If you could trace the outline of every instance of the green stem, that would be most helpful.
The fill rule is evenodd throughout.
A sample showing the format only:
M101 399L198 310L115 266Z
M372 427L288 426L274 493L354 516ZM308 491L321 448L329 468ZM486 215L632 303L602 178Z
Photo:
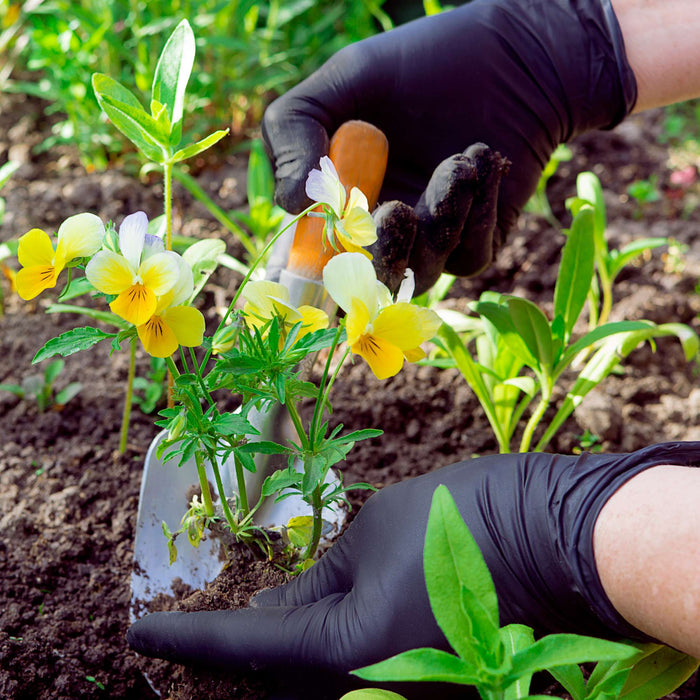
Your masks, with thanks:
M200 388L205 398L208 402L210 406L216 406L215 402L204 382L200 367L197 361L196 355L193 348L190 348L190 353L195 370L195 374L197 378Z
M237 534L239 528L228 503L218 463L216 458L216 454L210 449L208 451L208 458L213 470L217 488L225 518L231 530L235 534Z
M535 429L541 420L549 404L551 396L551 391L545 391L543 386L543 393L539 402L535 410L528 421L524 430L520 445L519 452L523 453L528 451L530 447Z
M312 492L312 504L313 521L311 538L303 557L304 560L313 558L319 545L322 528L322 513L323 505L321 495L321 485L317 485Z
M346 358L350 353L350 348L346 349L330 379L326 382L331 362L341 334L341 328L339 327L330 349L319 387L325 387L320 393L315 405L309 433L310 440L311 444L315 444L316 439L323 413L323 407L326 403L332 387Z
M311 445L303 427L303 423L293 400L288 399L285 405L293 423L301 444L302 448L305 453L309 452Z
M131 411L133 396L133 386L135 375L136 337L135 336L130 339L130 355L126 391L125 400L123 410L119 450L120 454L124 454L126 450Z
M205 512L208 517L212 517L215 515L215 511L212 499L209 483L207 477L203 454L199 451L195 451L195 459L202 496Z
M233 457L234 459L235 470L239 496L239 507L242 517L246 517L250 510L247 493L244 474L244 468L238 456L234 453Z
M172 250L172 185L173 163L166 161L163 165L164 191L164 212L166 224L165 244L166 250Z

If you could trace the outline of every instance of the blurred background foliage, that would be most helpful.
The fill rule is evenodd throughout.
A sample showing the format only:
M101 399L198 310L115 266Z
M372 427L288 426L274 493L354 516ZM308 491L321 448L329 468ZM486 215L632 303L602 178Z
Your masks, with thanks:
M383 0L198 0L24 0L0 0L0 90L35 95L47 101L46 114L55 115L52 135L41 145L44 150L64 142L77 146L87 169L102 169L129 151L129 146L101 114L90 85L93 72L107 73L138 94L149 93L157 59L166 39L182 18L190 20L197 39L197 60L188 89L187 131L195 138L219 128L231 127L235 144L247 139L260 121L264 108L272 99L303 79L343 46L394 26L391 18L382 8Z

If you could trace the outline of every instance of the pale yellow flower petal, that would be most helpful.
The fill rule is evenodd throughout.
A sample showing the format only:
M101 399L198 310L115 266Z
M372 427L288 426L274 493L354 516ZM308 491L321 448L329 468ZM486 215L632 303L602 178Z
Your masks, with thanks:
M138 326L137 331L139 337L147 353L154 357L166 358L173 354L178 349L178 342L175 333L164 321L161 316L152 316L148 321Z
M364 193L358 187L352 187L348 199L346 210L348 212L356 208L364 210L367 212L369 208L367 199Z
M416 362L421 360L425 358L426 354L424 350L420 347L409 350L404 350L403 352L405 359L409 362Z
M153 291L156 296L161 296L172 290L179 278L179 271L178 254L169 251L152 255L142 262L139 268L139 275L144 286Z
M176 283L166 294L159 296L156 310L156 314L168 307L182 305L190 300L194 290L194 285L192 269L188 263L179 255L174 258L178 264L178 277Z
M368 310L361 300L354 298L351 303L349 310L346 317L346 325L347 341L350 346L354 345L360 337L367 333L370 321Z
M105 232L104 225L99 217L90 213L82 213L70 217L62 223L58 230L58 239L57 252L64 256L65 261L69 261L75 258L91 256L100 249Z
M360 253L342 253L333 257L325 266L323 272L323 283L330 296L347 314L350 310L353 298L360 299L365 306L371 319L377 314L377 285L376 274L370 260Z
M55 287L58 275L56 269L52 266L33 265L33 266L22 268L16 274L15 279L15 283L18 294L23 300L29 300L34 298L46 289Z
M139 326L145 323L154 315L157 305L157 300L153 290L141 284L134 284L126 290L121 293L110 305L111 311L130 323Z
M388 341L373 335L368 334L360 337L356 343L351 346L352 352L361 356L368 364L371 370L378 379L385 379L395 375L401 370L404 360L404 355L400 349Z
M324 156L320 161L320 170L312 170L307 177L305 188L308 197L313 201L326 204L333 212L336 217L341 217L345 208L346 194L345 188L340 181L333 163L328 157Z
M104 250L97 253L89 262L86 267L86 276L89 282L99 291L106 294L119 294L133 285L135 280L135 272L124 257L111 251Z
M161 317L166 324L173 332L179 344L186 347L196 347L201 345L205 328L205 322L204 317L199 310L193 307L180 305L171 307L163 311Z
M402 351L412 349L417 347L426 340L422 332L423 328L419 307L403 302L399 302L391 306L382 309L373 323L373 334L382 338L399 347Z
M43 231L37 228L34 228L20 237L18 241L18 260L20 265L24 267L40 266L44 267L53 266L55 253L50 237Z
M260 280L247 283L243 289L242 295L250 304L249 308L251 312L257 314L262 318L269 319L274 315L274 308L272 297L285 301L288 300L289 293L286 287L278 283L266 280Z
M301 305L298 310L301 317L302 325L298 338L315 331L327 328L329 324L328 315L322 310L312 306L306 305Z

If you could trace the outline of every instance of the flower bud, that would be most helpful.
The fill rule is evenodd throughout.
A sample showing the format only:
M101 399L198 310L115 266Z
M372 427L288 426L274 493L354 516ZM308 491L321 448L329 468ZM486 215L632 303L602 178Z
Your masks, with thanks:
M180 413L174 420L171 424L168 435L168 440L175 440L179 438L185 430L187 423L187 418L185 413Z
M212 341L212 350L214 354L218 354L226 352L232 349L236 340L238 328L233 324L219 329L215 334Z

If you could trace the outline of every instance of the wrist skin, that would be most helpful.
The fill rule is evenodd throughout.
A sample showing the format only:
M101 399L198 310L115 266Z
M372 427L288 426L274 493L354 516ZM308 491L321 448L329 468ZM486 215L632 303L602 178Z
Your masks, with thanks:
M636 78L638 94L634 112L640 111L700 97L700 17L697 0L612 0L612 5L622 31L627 57Z

